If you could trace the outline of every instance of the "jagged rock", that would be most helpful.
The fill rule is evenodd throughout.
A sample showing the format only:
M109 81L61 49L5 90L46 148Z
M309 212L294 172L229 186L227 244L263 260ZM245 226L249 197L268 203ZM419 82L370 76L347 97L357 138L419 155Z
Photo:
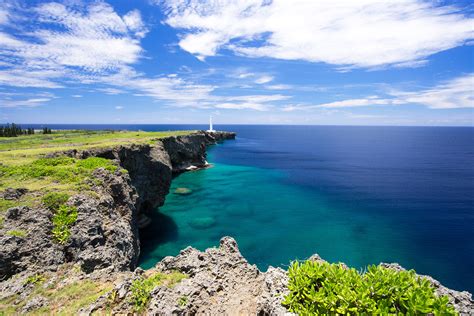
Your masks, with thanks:
M177 256L164 258L155 268L159 271L180 271L191 276L172 288L162 286L158 287L153 291L148 311L149 314L155 314L160 312L166 315L175 313L188 314L206 314L217 315L221 314L234 315L242 314L246 315L267 314L284 314L285 310L280 304L280 298L274 298L275 293L284 293L287 279L283 270L271 269L265 273L260 272L255 265L250 265L240 253L236 241L230 237L221 238L220 248L211 248L202 253L194 248L188 247Z
M17 273L27 269L35 269L45 267L57 266L65 261L65 257L60 246L54 243L51 237L52 224L50 219L51 213L45 209L32 209L28 207L16 207L8 210L6 214L3 226L0 230L0 280L6 279ZM21 231L25 233L25 237L12 236L7 233L12 230Z
M16 200L28 192L29 191L25 188L18 188L16 189L12 188L8 188L2 193L0 193L0 197L6 200Z
M28 313L45 305L48 303L48 300L42 296L37 296L33 298L26 303L22 310L22 314Z

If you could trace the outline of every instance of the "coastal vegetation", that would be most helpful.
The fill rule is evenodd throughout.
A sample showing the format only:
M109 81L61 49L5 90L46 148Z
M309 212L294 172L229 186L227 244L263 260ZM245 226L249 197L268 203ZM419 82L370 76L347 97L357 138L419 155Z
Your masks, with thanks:
M54 215L53 219L55 227L53 234L58 242L65 242L68 237L68 227L73 223L76 216L72 208L63 206L69 197L76 193L92 193L91 188L96 182L92 174L97 168L103 168L111 172L121 169L113 160L97 157L91 157L84 159L78 159L55 154L72 149L81 150L104 148L130 144L153 144L155 140L165 137L190 134L190 131L157 132L103 131L69 131L55 131L51 134L21 135L17 137L0 139L0 225L3 219L3 213L9 208L16 206L26 206L33 207L43 205L52 211ZM9 188L18 189L26 189L24 194L15 199L5 199L1 194Z
M160 285L172 287L178 283L185 278L187 278L187 275L179 272L163 273L158 272L146 277L142 277L137 279L132 282L131 289L131 301L135 309L135 311L139 312L143 310L147 305L151 297L151 291L156 287Z
M52 219L53 225L52 233L55 240L61 244L65 244L68 240L71 234L70 227L76 222L78 214L76 208L65 205L61 205L58 210L56 210Z
M80 309L86 307L95 301L99 297L112 289L112 283L97 280L83 279L74 273L75 269L69 266L65 266L56 272L50 272L43 274L36 274L29 277L24 281L24 285L26 295L21 300L19 295L15 295L0 299L0 315L76 315ZM26 304L35 298L38 298L49 303L36 309L30 311Z
M321 315L335 314L346 315L357 315L361 314L376 315L457 315L454 309L448 302L448 297L444 296L440 297L436 295L434 289L428 280L416 275L415 271L399 271L381 266L369 266L365 272L359 273L355 268L348 268L344 265L308 260L304 262L293 262L288 271L289 281L288 285L289 293L283 303L290 311L302 315L316 314Z

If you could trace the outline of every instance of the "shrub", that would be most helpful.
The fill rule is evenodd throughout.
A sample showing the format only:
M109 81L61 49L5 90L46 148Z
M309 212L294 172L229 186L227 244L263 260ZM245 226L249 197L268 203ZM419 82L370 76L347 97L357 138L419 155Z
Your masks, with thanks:
M36 274L29 276L24 283L25 285L30 284L37 284L41 283L45 281L45 277L41 274Z
M97 157L90 157L84 160L80 160L76 163L79 168L83 168L89 170L94 170L101 167L104 168L109 171L114 172L117 168L118 167L114 165L111 160L105 158Z
M65 204L69 198L68 194L64 193L50 192L52 193L45 194L42 199L42 203L51 211L55 211L59 209L61 205Z
M53 236L60 244L64 244L68 241L71 234L70 227L76 222L78 214L76 207L70 207L65 205L61 205L52 218L53 226L52 232Z
M354 269L348 269L340 264L333 264L308 261L303 263L293 262L288 271L289 279L288 288L290 292L285 298L283 304L292 312L303 315L314 314L338 314L349 315L368 314L373 315L402 314L419 315L423 314L446 315L456 315L454 308L448 304L448 297L438 297L429 281L416 275L414 271L397 271L379 266L369 266L366 272L361 274Z
M178 305L181 307L183 307L187 305L188 303L188 297L186 296L181 296L178 301Z
M143 310L147 305L151 296L151 291L159 285L165 285L171 287L186 277L186 275L178 272L173 272L169 274L160 273L156 273L151 276L147 278L140 278L132 282L131 288L131 301L133 304L136 311L139 312Z

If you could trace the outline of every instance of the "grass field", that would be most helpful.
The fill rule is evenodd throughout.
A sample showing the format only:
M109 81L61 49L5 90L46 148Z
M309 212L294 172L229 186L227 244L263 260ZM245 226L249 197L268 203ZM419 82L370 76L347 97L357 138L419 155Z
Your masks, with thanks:
M130 144L153 144L156 140L164 137L190 134L192 131L147 132L139 131L55 131L51 134L43 134L29 135L7 138L0 138L0 193L8 188L27 188L29 192L16 201L6 200L0 197L0 226L2 218L2 213L9 208L18 205L33 206L40 203L42 195L52 192L62 192L71 195L78 192L87 192L90 188L91 174L97 168L102 167L112 172L119 168L111 161L103 158L91 157L83 160L65 157L51 158L45 158L46 154L74 149L82 150L93 148L104 148Z

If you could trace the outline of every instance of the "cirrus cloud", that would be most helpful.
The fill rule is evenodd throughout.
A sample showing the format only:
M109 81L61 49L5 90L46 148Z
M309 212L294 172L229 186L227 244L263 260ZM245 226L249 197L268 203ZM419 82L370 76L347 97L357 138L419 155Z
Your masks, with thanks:
M425 106L431 109L446 109L469 108L474 108L474 74L471 73L454 78L436 85L433 87L416 91L401 91L393 90L389 92L389 96L384 98L377 96L369 96L364 98L350 99L343 100L326 103L306 105L308 104L286 105L282 110L288 112L298 110L306 110L320 108L332 108L330 109L392 105L399 105L416 104Z
M386 66L416 67L425 64L428 56L463 44L474 37L473 20L462 14L453 6L441 6L421 0L405 0L389 2L376 0L342 1L322 0L297 0L293 1L279 0L268 1L264 0L166 0L160 2L166 8L167 16L166 23L182 31L179 43L180 47L201 59L216 55L220 50L227 49L237 54L252 57L268 57L290 60L304 60L312 62L321 62L346 67L376 68Z

